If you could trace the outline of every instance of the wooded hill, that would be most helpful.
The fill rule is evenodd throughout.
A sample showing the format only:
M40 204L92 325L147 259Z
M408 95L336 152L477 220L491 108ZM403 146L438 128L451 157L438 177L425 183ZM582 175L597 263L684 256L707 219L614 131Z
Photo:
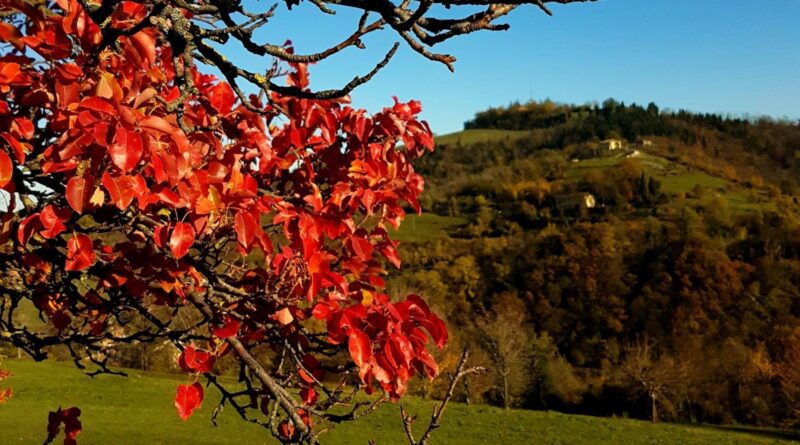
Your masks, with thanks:
M403 243L404 268L389 280L394 290L424 293L446 318L456 339L447 354L455 354L459 345L469 344L493 371L487 379L470 381L465 390L473 401L603 415L622 415L673 420L792 426L800 419L800 208L796 200L800 167L800 124L764 118L750 119L660 110L654 104L644 107L608 100L601 105L575 106L550 102L519 104L478 113L463 132L439 137L436 152L415 165L428 181L422 202L427 214L406 221L397 236ZM424 387L421 392L437 392L437 388Z

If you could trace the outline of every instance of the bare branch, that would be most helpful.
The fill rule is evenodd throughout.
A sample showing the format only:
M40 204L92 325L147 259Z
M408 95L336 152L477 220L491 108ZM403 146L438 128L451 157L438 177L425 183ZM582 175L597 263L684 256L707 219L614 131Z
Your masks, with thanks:
M479 375L486 372L486 368L482 367L473 367L467 368L467 364L469 357L469 349L465 348L457 365L454 373L448 376L450 381L447 393L442 401L434 407L428 426L420 438L419 441L415 440L412 428L413 424L416 420L416 416L410 416L401 404L400 409L404 430L410 445L427 445L433 432L441 426L441 419L448 404L452 398L459 380L468 375Z

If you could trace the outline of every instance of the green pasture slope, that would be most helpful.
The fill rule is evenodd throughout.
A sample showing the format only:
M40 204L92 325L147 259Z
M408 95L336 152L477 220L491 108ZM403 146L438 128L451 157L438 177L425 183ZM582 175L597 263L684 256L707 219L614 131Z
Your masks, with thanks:
M448 236L454 232L457 228L466 224L467 220L463 218L442 216L427 212L425 212L420 215L413 214L409 214L396 232L390 228L390 234L393 239L403 242L414 243L420 243L429 241Z
M253 445L274 443L256 426L241 421L229 410L222 412L218 428L210 424L210 414L219 396L209 389L203 407L187 422L181 421L174 410L172 398L177 384L186 381L188 377L130 371L129 377L99 376L92 379L83 375L69 363L37 363L27 360L7 360L1 365L15 373L6 383L14 388L15 396L0 408L0 444L41 444L45 437L47 413L60 405L66 407L76 405L81 408L84 430L77 438L81 445L135 445L146 444L193 445ZM690 426L661 424L654 425L641 421L597 418L536 411L506 410L489 407L452 404L445 415L443 427L434 435L434 444L725 444L792 444L790 434L781 431ZM335 445L366 444L370 438L380 445L405 444L397 405L388 403L372 415L350 424L340 426L323 437L322 443ZM411 399L404 402L411 412L419 414L420 422L428 417L432 402Z
M434 136L437 144L447 145L459 143L465 145L469 145L480 142L486 142L502 140L506 139L511 140L518 139L531 133L530 131L520 130L483 129L482 129L471 129L447 134Z

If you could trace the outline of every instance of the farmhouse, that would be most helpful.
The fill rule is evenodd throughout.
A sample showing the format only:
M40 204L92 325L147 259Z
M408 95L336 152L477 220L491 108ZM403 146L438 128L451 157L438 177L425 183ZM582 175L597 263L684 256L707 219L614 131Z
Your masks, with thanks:
M607 139L600 142L600 149L611 151L622 149L623 145L622 141L618 139Z
M556 199L556 205L559 210L570 210L591 209L595 208L597 204L594 195L590 193L572 193L559 196Z

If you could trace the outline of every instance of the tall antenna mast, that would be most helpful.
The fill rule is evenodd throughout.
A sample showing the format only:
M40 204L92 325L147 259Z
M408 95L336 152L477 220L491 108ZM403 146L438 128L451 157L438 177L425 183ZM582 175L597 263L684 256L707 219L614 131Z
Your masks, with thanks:
M532 82L533 81L529 80L529 102L533 102L532 87Z

